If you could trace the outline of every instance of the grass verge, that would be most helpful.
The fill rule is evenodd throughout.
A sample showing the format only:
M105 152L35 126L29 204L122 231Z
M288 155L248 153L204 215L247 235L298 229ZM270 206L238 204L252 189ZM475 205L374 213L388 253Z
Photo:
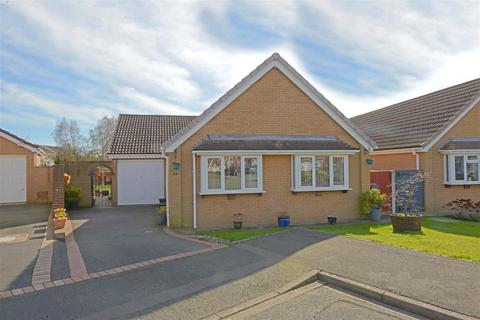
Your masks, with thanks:
M251 229L229 230L207 231L200 231L196 234L201 235L218 238L225 240L232 241L237 241L259 236L271 234L286 230L285 228L267 228L263 229Z
M306 227L309 229L317 230L373 241L394 246L457 258L470 260L480 262L480 222L456 221L440 222L431 217L424 217L422 220L422 231L418 233L393 233L393 229L391 224L365 223L317 226Z

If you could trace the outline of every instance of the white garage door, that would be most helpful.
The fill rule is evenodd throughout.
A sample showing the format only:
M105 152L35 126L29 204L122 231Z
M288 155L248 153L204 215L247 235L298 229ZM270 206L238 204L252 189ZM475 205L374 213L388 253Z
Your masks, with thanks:
M0 203L19 202L26 202L26 156L1 156L0 158Z
M118 160L117 167L118 205L149 204L158 204L160 198L165 198L164 171L165 173L164 160L151 160Z

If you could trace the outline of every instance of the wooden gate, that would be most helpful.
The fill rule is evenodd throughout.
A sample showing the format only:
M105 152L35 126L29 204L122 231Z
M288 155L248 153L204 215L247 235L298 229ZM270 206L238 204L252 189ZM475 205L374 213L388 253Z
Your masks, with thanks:
M386 194L388 199L386 205L382 206L382 210L387 212L392 210L392 171L370 171L370 182L371 188L376 187L374 188L379 188L382 193Z

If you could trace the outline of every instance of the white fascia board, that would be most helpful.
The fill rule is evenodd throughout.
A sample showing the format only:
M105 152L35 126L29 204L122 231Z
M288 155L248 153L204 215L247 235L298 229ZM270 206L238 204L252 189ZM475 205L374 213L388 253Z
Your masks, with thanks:
M163 154L109 154L107 155L109 159L150 159L165 158L165 155Z
M456 150L439 150L439 153L444 154L468 154L466 153L475 154L480 154L480 150L476 149L464 149L462 150L460 149Z
M478 104L480 103L480 95L478 95L459 115L446 125L446 127L444 128L427 141L425 145L424 144L422 152L427 152L446 134L467 114Z
M411 153L422 152L422 148L406 148L402 149L398 149L382 150L375 151L375 150L370 153L372 155L381 155L396 154Z
M208 151L204 150L200 151L195 151L195 149L192 153L200 155L228 155L232 154L239 155L237 154L246 155L300 155L315 155L319 154L332 155L343 155L354 154L360 152L359 150L230 150L226 151L214 150Z
M243 82L231 89L200 116L200 120L180 136L165 145L165 152L172 152L177 148L225 108L233 101L244 92L264 75L273 68L278 68L289 79L293 82L309 97L323 110L341 126L345 130L368 150L372 151L375 147L374 143L369 142L359 134L344 116L341 116L330 105L322 95L285 61L279 56L273 55L265 65L262 65L252 72L252 75Z
M342 115L337 114L341 112L337 110L333 110L328 101L324 96L320 94L316 88L315 88L306 80L294 69L290 65L279 63L275 66L280 70L293 82L311 99L324 111L342 127L346 131L368 150L371 151L375 148L375 144L368 141L357 132L352 126L347 118Z
M39 149L24 143L21 141L5 133L1 132L0 133L0 137L2 137L16 144L17 146L22 147L30 151L35 153L39 153Z

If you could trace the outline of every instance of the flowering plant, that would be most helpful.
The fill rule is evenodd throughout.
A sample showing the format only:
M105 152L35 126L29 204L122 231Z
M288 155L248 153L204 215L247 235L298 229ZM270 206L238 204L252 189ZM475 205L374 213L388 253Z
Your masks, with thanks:
M67 220L68 218L68 214L67 216L66 209L64 208L56 208L52 211L54 211L54 219L57 220Z
M233 218L235 222L236 221L241 222L242 220L243 214L241 212L237 212L233 214Z

